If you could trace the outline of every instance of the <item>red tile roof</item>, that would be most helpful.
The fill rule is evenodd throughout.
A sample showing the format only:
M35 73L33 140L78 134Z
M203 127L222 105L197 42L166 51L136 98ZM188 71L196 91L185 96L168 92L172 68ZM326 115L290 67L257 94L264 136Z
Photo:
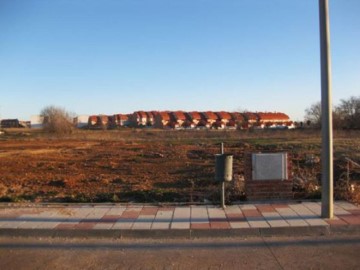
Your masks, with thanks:
M129 117L127 116L129 115L121 114L117 114L115 115L114 115L117 120L120 121L118 120L127 121Z
M147 119L153 119L154 117L155 116L151 113L153 112L145 112Z
M243 113L243 114L245 118L245 119L250 120L257 121L258 119L257 115L254 113L250 112L247 112Z
M233 120L241 122L244 122L245 118L244 117L241 113L237 112L234 112L229 114L231 115Z
M143 118L147 118L147 115L145 111L138 111L134 113L137 114L138 117Z
M202 118L199 112L195 111L191 112L186 113L190 116L190 118L193 120L201 120Z
M257 113L258 116L260 121L263 121L268 120L266 121L273 120L287 121L289 120L289 116L283 113L276 112L272 113L265 112L261 112Z
M159 112L158 116L162 119L161 120L169 121L170 119L170 113L166 111L162 111L164 112Z
M91 116L90 116L88 121L91 122L92 122L96 123L98 119L98 116L97 115L93 115Z
M181 120L185 121L186 120L186 116L184 112L182 111L176 111L172 112L172 114L175 120Z
M219 112L215 112L215 113L218 117L219 119L223 119L228 120L232 119L232 117L230 113L229 112L221 111Z
M202 112L202 113L207 120L217 120L218 118L218 117L214 112L210 111L205 111L207 112Z

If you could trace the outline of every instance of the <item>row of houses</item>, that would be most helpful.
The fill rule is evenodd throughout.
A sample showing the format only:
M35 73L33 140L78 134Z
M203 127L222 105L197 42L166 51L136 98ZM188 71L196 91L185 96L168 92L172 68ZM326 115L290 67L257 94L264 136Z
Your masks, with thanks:
M104 129L122 127L151 127L165 129L200 129L204 128L209 129L224 129L273 128L294 128L294 124L286 114L278 112L246 112L242 113L221 111L217 112L210 111L200 112L194 111L190 112L180 111L137 111L131 114L99 115L88 116L87 127L91 129ZM78 127L81 121L76 120ZM86 124L82 122L84 126Z
M111 129L123 127L150 127L164 129L243 129L256 128L260 129L269 128L285 128L290 129L295 128L295 123L291 121L288 115L280 112L232 112L220 111L216 112L210 111L201 112L195 111L188 112L184 111L137 111L130 114L98 115L80 115L73 119L74 125L79 128L102 129ZM42 128L44 118L39 115L33 115L28 123L17 119L5 119L1 120L1 127L5 128L18 127Z

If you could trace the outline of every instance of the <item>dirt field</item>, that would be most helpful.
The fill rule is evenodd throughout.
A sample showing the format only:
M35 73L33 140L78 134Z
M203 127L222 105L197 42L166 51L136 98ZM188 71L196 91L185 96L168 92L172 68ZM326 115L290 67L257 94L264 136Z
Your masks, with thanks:
M310 130L290 131L258 131L254 132L234 131L168 131L144 129L140 130L127 129L112 131L80 131L70 136L64 137L51 136L38 131L20 130L10 130L0 137L0 201L71 202L194 202L203 203L209 201L214 202L219 200L219 184L214 181L214 155L219 152L219 142L225 142L225 152L234 154L234 180L227 185L227 199L232 202L246 199L243 189L243 158L245 153L259 151L276 151L283 150L291 153L296 197L319 197L320 162L320 134ZM335 179L343 181L346 166L344 155L360 162L360 132L341 132L335 134ZM359 174L355 172L350 175L352 180L360 180Z

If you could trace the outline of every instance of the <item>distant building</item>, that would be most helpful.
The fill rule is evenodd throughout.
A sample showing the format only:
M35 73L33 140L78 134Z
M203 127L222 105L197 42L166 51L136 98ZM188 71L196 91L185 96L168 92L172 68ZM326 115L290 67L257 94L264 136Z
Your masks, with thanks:
M74 123L77 128L84 128L88 126L89 115L80 115L74 118Z
M205 111L207 112L202 112L203 118L201 119L205 120L211 127L218 119L218 117L214 112L210 111Z
M184 127L184 123L185 123L187 119L187 118L184 112L182 111L173 111L175 112L171 112L171 119L173 123L174 121L174 126L177 128ZM189 125L189 123L186 123L185 126L186 127L190 126Z
M92 115L88 117L88 128L93 129L98 127L98 116L96 115Z
M114 116L115 122L115 126L118 127L129 126L130 124L129 116L125 114L117 114L115 115Z
M289 116L283 113L276 112L272 113L266 112L259 112L257 113L259 125L258 126L262 128L293 128L293 122L291 121L290 120Z
M159 112L155 117L155 122L154 127L159 128L171 128L171 117L170 112L164 111L163 112Z
M20 127L20 124L18 119L5 119L1 120L1 127L4 128L16 128Z
M202 117L200 113L196 111L191 111L193 112L184 113L188 116L188 120L192 122L196 127L202 119Z
M43 128L43 123L44 117L40 115L32 115L30 118L30 127L34 129L41 128Z

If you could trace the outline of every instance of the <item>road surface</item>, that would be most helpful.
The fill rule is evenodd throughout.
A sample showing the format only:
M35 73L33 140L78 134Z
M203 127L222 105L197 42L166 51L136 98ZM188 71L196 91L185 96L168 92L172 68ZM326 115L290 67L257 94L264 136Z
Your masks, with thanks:
M191 240L187 239L169 240L91 239L23 238L14 238L6 237L0 238L0 269L121 269L360 269L360 235L348 236L294 237L239 238L231 239L222 238L218 239L199 239Z

